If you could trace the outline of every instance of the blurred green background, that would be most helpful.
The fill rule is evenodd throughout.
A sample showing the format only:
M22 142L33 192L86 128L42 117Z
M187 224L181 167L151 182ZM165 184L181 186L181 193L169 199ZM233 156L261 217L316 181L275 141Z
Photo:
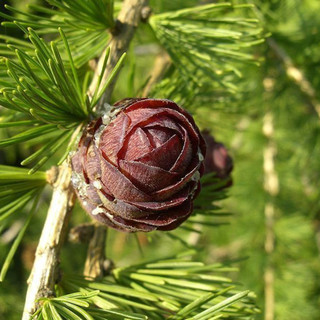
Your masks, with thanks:
M202 237L194 235L189 240L200 245L201 249L196 254L199 259L209 262L218 261L234 261L240 273L231 273L231 277L257 294L258 304L262 312L256 319L269 319L265 317L266 296L271 295L275 303L275 320L319 320L320 308L319 262L320 244L320 155L320 20L318 16L320 5L318 0L255 1L231 1L235 3L254 3L268 37L264 44L256 48L256 55L261 61L261 66L244 65L239 83L245 90L243 94L229 99L209 98L201 105L188 106L194 113L201 128L209 127L217 139L226 145L234 159L233 186L229 192L229 198L221 203L224 211L233 213L231 217L225 219L229 224L205 229ZM19 319L23 308L27 277L30 271L37 242L44 220L51 192L48 188L42 201L39 211L15 257L6 279L0 286L0 319ZM179 242L159 234L133 236L109 230L106 254L119 266L135 263L142 259L160 257L187 249ZM131 58L122 71L113 97L115 101L138 92L148 78L148 73L159 50L159 46L154 43L152 31L146 26L138 30L129 53ZM86 245L67 243L63 249L61 264L66 273L81 273L86 254ZM2 150L0 155L2 164L17 165L29 152L27 147L20 145ZM151 5L156 13L179 9L182 1L152 0ZM7 251L15 231L10 229L11 235L3 231L0 237L0 262ZM78 205L72 217L72 226L90 220ZM27 3L37 0L23 1L4 1L24 10ZM270 179L270 174L277 181L275 189L265 187L266 180ZM211 2L189 0L182 3L184 7ZM2 27L0 33L10 34L13 30ZM155 94L164 99L159 89ZM0 10L5 11L2 0ZM16 230L19 230L19 220L17 220ZM268 216L269 207L273 213ZM272 245L268 247L270 236Z

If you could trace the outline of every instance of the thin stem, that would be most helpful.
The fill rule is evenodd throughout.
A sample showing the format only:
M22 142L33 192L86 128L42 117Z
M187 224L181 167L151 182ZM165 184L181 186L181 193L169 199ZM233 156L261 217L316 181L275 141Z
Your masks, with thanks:
M265 206L266 231L265 248L268 260L267 265L265 269L264 275L265 307L265 320L274 320L275 316L275 309L274 278L274 268L270 260L271 260L272 255L274 248L274 206L270 203L267 203Z
M95 225L93 235L91 239L90 239L84 271L84 275L93 278L101 278L104 274L105 249L106 233L107 229L101 225Z
M163 78L171 63L170 57L169 56L166 51L162 50L158 55L156 58L152 72L148 81L143 91L142 96L143 97L148 97L149 94L154 85L156 84Z
M125 0L123 4L122 8L118 16L116 27L114 33L109 42L110 52L109 60L107 66L106 71L102 80L102 84L105 82L120 58L128 49L136 28L141 20L141 13L143 8L148 5L148 0ZM103 104L110 101L113 90L117 76L115 78L105 91L102 97L98 106L98 110L99 109L103 108ZM104 55L103 53L100 59L99 58L98 67L96 70L95 76L90 87L89 92L92 96L97 83L104 59Z
M316 97L316 91L312 85L309 81L305 76L302 70L298 69L294 64L291 58L284 49L280 47L274 39L270 38L266 41L278 58L284 65L287 76L294 81L300 90L307 98L310 106L320 119L320 103Z
M265 226L266 230L265 245L265 249L267 257L267 263L264 274L265 288L265 320L274 320L274 308L275 304L274 289L274 270L272 260L274 249L275 237L275 233L274 229L275 225L275 207L273 199L279 192L279 187L278 176L275 170L275 163L274 158L276 154L276 146L274 140L274 131L273 116L271 112L267 112L263 120L263 133L267 140L267 144L264 150L264 189L269 198L266 202L265 207Z

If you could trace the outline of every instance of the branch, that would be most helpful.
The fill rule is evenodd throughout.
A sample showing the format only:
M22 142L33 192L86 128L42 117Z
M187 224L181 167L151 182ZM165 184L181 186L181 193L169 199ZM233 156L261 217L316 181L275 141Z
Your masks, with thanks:
M308 99L309 104L313 110L318 116L320 119L320 103L316 97L316 92L312 85L305 76L302 71L295 66L292 60L288 54L287 54L283 48L279 47L275 40L270 37L267 41L270 47L274 52L278 58L283 62L287 76L294 81L299 88L301 92L305 94Z
M101 225L94 225L94 232L92 237L90 240L88 248L86 261L84 269L84 275L93 278L99 278L103 277L104 273L105 252L105 248L106 232L107 230L105 226Z
M275 170L274 158L276 154L276 146L273 140L274 134L273 115L269 112L267 112L263 120L263 133L268 140L267 145L264 150L264 189L270 199L266 202L264 211L265 215L265 225L266 231L265 244L265 248L267 259L267 265L264 273L265 289L265 320L274 320L274 306L275 302L274 297L274 269L272 263L272 258L274 250L275 236L274 228L275 222L275 207L272 200L279 192L279 187L278 176Z
M99 222L91 221L93 222L81 224L75 227L70 230L68 240L73 243L89 243L87 252L87 256L83 273L85 277L94 278L100 278L104 276L109 271L113 264L111 260L106 260L105 256L106 238L106 234L107 230L105 226L97 223Z
M36 310L38 306L36 300L42 297L47 297L54 296L54 286L58 277L57 271L58 269L60 252L66 233L69 220L75 197L70 183L71 179L71 169L66 161L59 169L59 173L56 181L53 186L53 193L51 202L36 252L34 264L28 282L29 286L27 292L26 300L22 320L29 320L31 316Z
M122 8L118 16L116 27L114 31L111 39L109 43L110 50L110 54L109 59L102 81L103 84L105 82L123 53L127 51L134 34L134 32L139 23L141 19L141 14L147 10L143 9L148 5L148 0L125 0L123 4ZM101 109L104 103L110 101L111 97L114 88L116 77L109 86L102 97L98 106L98 109ZM96 70L95 76L89 89L89 93L92 95L97 84L97 79L101 71L103 63L105 52L100 58L98 63L98 67Z
M23 226L24 225L22 220L18 220L14 222L13 223L8 230L7 230L1 235L0 240L0 244L7 244L13 241L16 237Z
M170 58L166 51L162 50L158 55L156 58L153 69L148 82L147 83L143 91L142 96L143 97L148 97L149 94L153 86L159 82L163 77L169 66L170 66L171 62Z
M272 203L268 202L265 206L266 231L265 247L267 258L267 265L264 272L264 276L265 308L265 320L274 320L275 316L275 305L274 282L274 268L270 260L272 256L274 249L274 217L275 209Z

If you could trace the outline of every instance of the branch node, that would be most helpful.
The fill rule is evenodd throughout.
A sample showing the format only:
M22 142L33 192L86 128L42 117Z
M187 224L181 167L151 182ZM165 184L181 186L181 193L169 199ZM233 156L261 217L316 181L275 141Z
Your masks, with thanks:
M43 287L39 292L39 296L47 298L55 297L56 296L54 291L47 287Z
M119 36L117 35L121 34L124 24L125 23L123 23L117 19L115 22L114 26L110 31L111 35L114 37Z
M150 17L152 13L152 9L148 6L144 6L141 11L141 22L146 23L148 22L148 20Z
M74 227L70 230L68 240L73 243L88 243L91 239L93 237L94 229L94 225L91 223L85 223Z
M53 186L56 182L58 177L59 172L59 168L57 166L53 166L48 170L46 172L46 180L49 184Z
M115 266L114 262L110 259L105 259L103 262L103 267L104 275L108 275L111 274L112 270L116 267Z

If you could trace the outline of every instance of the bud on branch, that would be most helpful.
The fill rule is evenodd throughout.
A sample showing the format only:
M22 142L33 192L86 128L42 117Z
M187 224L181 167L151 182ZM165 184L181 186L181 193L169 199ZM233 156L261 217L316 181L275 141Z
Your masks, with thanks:
M205 141L207 150L204 162L204 173L206 174L210 173L214 173L215 177L221 180L225 180L226 184L222 188L228 187L232 185L232 180L230 176L233 169L233 161L228 152L225 146L221 143L216 141L214 137L207 131L203 131L202 135Z

